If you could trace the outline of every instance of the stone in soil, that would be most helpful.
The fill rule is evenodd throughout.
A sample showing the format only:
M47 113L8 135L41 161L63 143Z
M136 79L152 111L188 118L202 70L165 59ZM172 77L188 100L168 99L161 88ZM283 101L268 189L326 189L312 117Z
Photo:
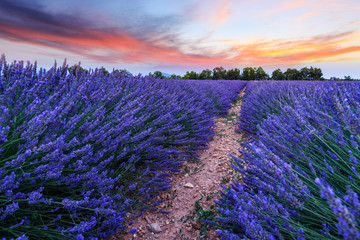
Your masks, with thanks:
M190 183L186 183L184 186L184 187L189 188L194 188L194 185Z
M154 233L158 233L162 231L162 229L161 229L159 224L157 223L150 223L152 224L148 225L148 230Z

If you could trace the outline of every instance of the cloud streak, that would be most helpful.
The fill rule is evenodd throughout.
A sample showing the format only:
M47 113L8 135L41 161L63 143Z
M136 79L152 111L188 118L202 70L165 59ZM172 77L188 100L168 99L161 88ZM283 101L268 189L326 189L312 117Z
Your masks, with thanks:
M284 1L287 3L281 4L278 6L270 9L265 12L264 14L270 16L268 15L273 15L286 11L297 8L302 7L306 5L306 1L304 0L297 0L292 2Z
M230 11L231 6L231 2L229 1L223 1L216 12L214 16L215 16L214 21L212 25L213 27L218 26L224 23L229 17L232 13L231 9Z
M323 10L318 10L309 12L303 15L296 19L299 21L302 21L317 15L319 15L330 12L335 11L334 9L325 9Z
M244 45L239 45L233 49L239 53L234 59L241 62L257 63L261 65L276 64L296 64L314 61L332 61L326 59L341 56L345 54L360 52L360 44L355 42L359 39L359 32L345 32L345 33L314 37L307 40L291 40L291 41L284 39L269 41L262 41L254 44Z

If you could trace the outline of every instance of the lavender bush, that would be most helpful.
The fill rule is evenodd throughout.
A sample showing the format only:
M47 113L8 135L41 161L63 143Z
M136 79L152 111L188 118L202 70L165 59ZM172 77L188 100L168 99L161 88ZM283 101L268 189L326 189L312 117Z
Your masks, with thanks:
M244 102L241 110L239 126L240 131L249 134L255 135L258 131L257 126L259 124L271 114L278 113L283 106L293 105L293 98L301 94L313 94L315 87L324 84L324 82L304 81L252 81L247 84L244 97Z
M196 150L206 148L208 142L214 134L212 116L226 110L226 105L211 105L216 101L224 101L208 97L209 93L221 92L225 95L236 95L246 83L240 81L227 83L216 82L212 85L197 83L195 87L186 82L163 80L147 77L125 75L119 72L105 73L101 70L84 70L76 66L69 69L65 62L62 67L55 66L49 70L37 69L36 64L17 62L7 64L3 55L0 63L0 235L5 239L58 239L62 238L77 239L92 239L108 236L125 227L126 213L139 203L145 203L161 191L169 188L168 176L174 171L178 171L182 161L196 157Z
M201 91L202 95L202 99L208 99L209 103L207 104L211 109L210 111L215 113L217 115L223 115L227 114L227 110L231 107L231 102L236 101L239 93L245 86L247 83L246 81L230 80L216 80L218 81L210 80L186 80L187 83L191 84L192 88L199 94Z
M360 83L342 82L344 83L324 83L312 85L312 90L290 95L285 91L285 97L290 104L282 104L276 113L266 112L267 118L262 120L257 127L257 136L243 144L243 159L234 158L234 166L244 177L229 188L224 190L218 203L221 214L218 224L220 229L219 234L224 239L240 239L244 238L257 239L360 239L359 227L360 211L359 195L360 171L359 161L360 157ZM247 99L253 98L249 95Z

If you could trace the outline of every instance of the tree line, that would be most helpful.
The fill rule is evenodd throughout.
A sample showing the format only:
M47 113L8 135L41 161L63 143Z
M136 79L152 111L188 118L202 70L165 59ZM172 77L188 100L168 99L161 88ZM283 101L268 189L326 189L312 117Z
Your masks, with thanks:
M216 67L212 70L208 69L205 69L198 73L194 71L187 71L184 76L174 74L166 76L165 77L161 71L156 71L153 73L149 73L149 75L157 78L178 79L210 80L217 80L221 79L226 80L291 80L325 80L323 76L322 70L320 68L316 68L312 67L304 67L299 70L292 68L288 68L284 73L281 69L277 69L272 72L271 76L267 73L266 73L262 67L246 67L241 71L237 68L227 70L222 67ZM81 68L80 63L69 67L68 68L69 73L77 75L78 70L88 72L88 70ZM341 81L345 80L350 81L355 81L360 79L354 79L349 76L344 76L343 78L331 77L330 79L337 81ZM128 70L124 69L113 69L113 72L118 72L125 76L129 76L132 75ZM103 71L104 75L109 73L103 66L97 70Z
M216 80L220 79L229 80L235 80L239 79L244 80L303 80L324 80L322 71L320 68L308 67L304 67L299 70L292 68L288 68L284 73L281 69L277 69L272 72L271 76L267 73L266 73L262 67L246 67L241 71L237 68L227 70L221 66L219 67L215 67L213 70L207 69L202 70L200 73L193 71L187 71L185 75L183 76L173 74L168 78L187 79L193 79L202 80L209 79ZM160 78L165 78L160 71L156 71L152 74L149 75Z

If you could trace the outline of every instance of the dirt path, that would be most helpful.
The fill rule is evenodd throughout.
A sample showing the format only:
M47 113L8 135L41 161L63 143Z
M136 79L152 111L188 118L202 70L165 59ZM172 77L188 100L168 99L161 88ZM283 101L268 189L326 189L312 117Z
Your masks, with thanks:
M158 239L162 240L185 239L219 239L213 230L205 233L205 228L201 221L203 217L210 216L214 213L211 206L214 205L214 200L218 199L218 193L220 189L220 184L227 185L231 181L235 174L231 167L229 153L237 156L241 155L238 151L242 135L235 132L238 121L238 116L240 111L242 92L240 98L231 108L227 116L216 119L216 135L213 140L209 143L209 149L200 151L200 161L196 162L188 162L184 163L184 172L177 174L172 177L172 189L158 197L166 200L160 204L159 209L170 212L167 214L158 212L146 213L141 217L135 220L135 223L129 228L137 228L137 234L127 234L120 238L125 240L136 239ZM158 227L162 228L160 232L155 233ZM153 229L149 228L152 224Z

